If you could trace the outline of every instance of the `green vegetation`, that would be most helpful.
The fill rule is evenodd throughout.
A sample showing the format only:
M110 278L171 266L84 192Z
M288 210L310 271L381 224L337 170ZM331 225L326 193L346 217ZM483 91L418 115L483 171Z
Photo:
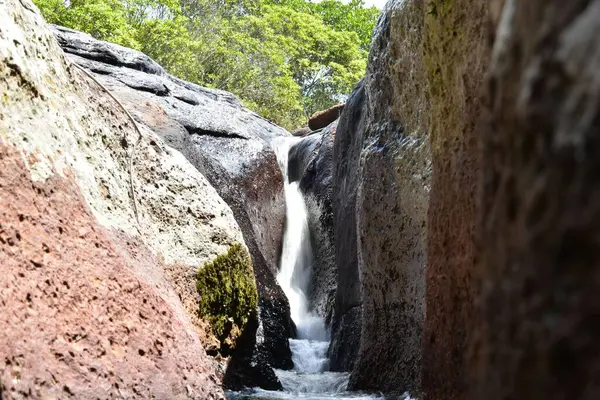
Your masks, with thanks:
M252 267L249 255L246 249L239 244L233 244L227 253L219 256L213 262L208 262L197 272L197 288L201 297L199 314L210 323L216 337L223 343L232 343L231 336L239 335L248 321L248 317L257 306L258 296Z
M49 22L84 31L97 38L137 49L149 55L174 75L199 84L229 91L240 97L247 106L288 129L293 129L303 124L312 113L338 103L351 89L364 73L371 34L379 12L376 8L364 8L364 0L352 0L348 5L336 0L326 0L315 4L307 0L70 0L34 0Z

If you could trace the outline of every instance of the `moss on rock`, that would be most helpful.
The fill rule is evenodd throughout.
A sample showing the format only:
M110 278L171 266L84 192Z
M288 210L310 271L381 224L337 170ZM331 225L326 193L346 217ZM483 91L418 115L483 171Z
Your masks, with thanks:
M247 249L238 243L231 246L227 253L219 256L212 262L208 262L197 272L197 288L201 297L199 309L201 316L210 323L213 331L221 343L222 350L227 350L234 347L236 337L240 335L244 328L252 311L256 309L258 301L258 295L251 261Z

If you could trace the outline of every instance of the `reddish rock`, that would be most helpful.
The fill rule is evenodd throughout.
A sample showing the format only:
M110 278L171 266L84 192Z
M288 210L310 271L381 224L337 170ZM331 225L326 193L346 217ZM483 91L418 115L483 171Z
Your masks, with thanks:
M339 104L329 108L325 110L319 111L313 114L310 118L308 124L309 129L314 131L319 129L324 128L337 119L338 119L341 113L344 108L344 104Z
M162 268L141 244L130 243L128 252L124 253L126 237L118 249L110 233L99 225L86 205L74 180L55 175L42 183L32 181L19 151L3 142L0 146L0 298L0 382L5 398L97 398L223 398L217 379L189 320L180 316L162 293L166 288L146 272Z
M600 157L600 1L527 0L506 2L494 48L488 89L492 115L490 127L483 136L482 181L482 291L480 315L476 329L478 336L471 365L471 399L501 400L512 399L590 400L600 398L600 354L598 342L600 335L600 201Z
M451 1L429 0L425 6L426 20L425 56L430 87L431 117L431 148L433 160L433 175L427 224L428 262L426 277L426 317L423 342L422 388L425 399L463 399L467 388L466 366L469 338L474 311L473 303L475 294L476 248L474 239L477 215L476 199L479 167L477 124L481 117L484 74L489 62L487 39L487 0L455 0Z

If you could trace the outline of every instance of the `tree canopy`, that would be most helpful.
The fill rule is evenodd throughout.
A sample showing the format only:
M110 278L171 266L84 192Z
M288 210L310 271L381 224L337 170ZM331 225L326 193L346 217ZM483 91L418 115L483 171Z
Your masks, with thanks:
M45 17L50 22L86 32L97 38L137 49L147 54L176 76L206 86L227 90L239 96L247 106L288 129L293 129L305 123L308 116L318 110L331 106L342 100L364 73L371 36L379 11L375 8L365 8L363 0L351 0L347 5L338 0L327 0L317 3L304 0L34 0Z

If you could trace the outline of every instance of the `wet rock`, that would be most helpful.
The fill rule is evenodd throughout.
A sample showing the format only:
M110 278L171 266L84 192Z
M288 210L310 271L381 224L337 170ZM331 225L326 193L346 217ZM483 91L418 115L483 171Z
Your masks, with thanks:
M319 111L314 113L310 118L308 122L308 127L313 131L324 128L339 118L341 113L344 108L344 104L338 104L325 110Z
M600 2L596 1L507 1L499 25L493 50L488 89L492 118L483 135L481 210L479 220L482 224L481 293L470 377L471 399L595 399L600 397L600 355L598 351L599 324L600 254L597 241L600 223L598 168L600 105Z
M287 299L275 279L281 251L285 213L283 190L283 178L273 148L279 138L290 136L287 132L242 106L236 97L224 91L204 88L170 76L161 69L151 68L146 65L149 61L138 52L96 40L85 34L55 26L55 34L71 60L89 71L117 96L139 122L161 135L168 144L181 151L186 157L207 179L231 208L250 252L259 293L260 316L262 323L265 340L256 351L262 352L271 365L278 368L292 368L288 338L294 334L295 328L290 316ZM117 54L126 61L120 64L113 61L113 54ZM247 382L248 386L261 386L258 382ZM146 60L132 63L127 60Z
M359 305L351 308L344 313L341 317L337 317L333 319L335 330L332 334L329 350L331 370L340 371L352 371L358 352L360 344L362 313L362 309Z
M361 326L360 315L356 310L361 308L361 299L358 272L356 217L356 195L358 184L360 155L367 117L364 107L365 96L364 81L360 81L354 89L347 102L339 121L334 140L333 155L333 184L332 199L335 240L335 258L337 274L337 287L333 317L331 327L331 343L329 351L330 369L334 371L351 371L360 345L360 333L356 330L349 332L347 328Z
M429 207L428 236L428 256L426 300L427 317L424 329L423 348L423 392L426 399L449 399L464 398L469 382L466 371L469 338L473 319L477 251L474 240L477 215L476 197L479 173L479 134L477 127L483 113L483 89L484 75L489 62L487 1L481 0L473 1L457 0L448 2L429 1L426 7L434 7L435 12L427 12L425 21L427 36L424 47L431 105L430 113L431 147L433 158L433 176Z
M254 350L259 346L256 333L259 329L259 319L257 314L250 315L250 317L245 329L238 340L238 346L233 352L231 359L227 367L223 381L224 386L232 390L240 391L248 387L248 382L260 382L263 389L268 390L282 390L281 384L269 363L270 361L264 352L258 352Z

